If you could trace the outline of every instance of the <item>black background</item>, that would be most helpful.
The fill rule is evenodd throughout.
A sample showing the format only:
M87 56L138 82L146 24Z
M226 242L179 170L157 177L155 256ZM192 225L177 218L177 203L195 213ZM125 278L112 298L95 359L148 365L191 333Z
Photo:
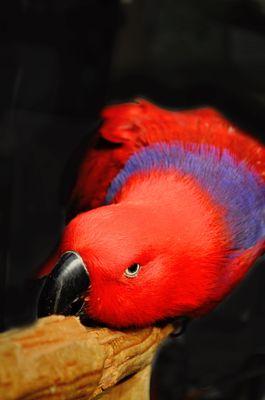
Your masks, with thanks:
M28 282L56 245L65 222L65 210L79 159L69 162L81 142L93 134L100 121L100 110L106 104L142 96L170 108L184 108L208 104L217 107L228 117L264 142L265 109L265 2L261 0L129 0L123 2L107 0L11 0L0 4L1 33L0 38L0 194L0 274L0 330L28 323L34 319L36 305L33 293L28 290ZM223 399L261 399L265 394L265 289L264 266L260 262L230 298L208 317L191 323L184 335L167 341L158 355L152 381L152 397L162 399L206 398Z

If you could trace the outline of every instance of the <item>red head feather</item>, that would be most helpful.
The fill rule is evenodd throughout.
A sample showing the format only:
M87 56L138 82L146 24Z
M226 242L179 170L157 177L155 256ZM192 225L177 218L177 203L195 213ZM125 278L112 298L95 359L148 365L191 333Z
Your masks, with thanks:
M95 318L111 325L120 326L149 324L163 318L192 313L196 309L207 307L212 300L225 265L229 247L227 228L223 222L221 210L217 208L194 181L180 177L175 172L166 174L154 173L151 177L137 176L120 197L118 203L81 214L74 219L66 229L60 251L74 250L79 253L87 266L91 279L91 288L87 301L88 313ZM133 278L126 277L125 270L136 262L140 265L139 275Z
M83 163L73 196L78 211L103 205L109 185L112 181L108 200L110 204L80 214L66 227L57 256L69 250L78 252L87 266L91 279L91 288L87 296L87 312L96 319L115 326L142 325L149 324L163 318L184 315L197 315L208 311L228 293L243 276L252 263L263 250L264 236L264 222L259 222L265 210L263 174L265 167L260 165L265 158L264 148L228 122L213 110L207 109L184 112L171 112L160 109L144 101L138 103L109 107L102 113L105 120L100 132L105 142L101 149L98 145L89 151ZM169 157L166 169L163 158L153 161L157 155L152 148L138 157L138 149L158 142L175 143L181 149L176 162ZM128 277L125 272L132 264L139 264L140 268L135 277ZM135 153L135 157L127 163L129 157ZM211 144L217 150L212 153ZM250 194L251 202L244 193ZM249 219L245 219L244 213L249 215ZM180 153L185 160L179 160ZM255 211L252 219L252 207Z

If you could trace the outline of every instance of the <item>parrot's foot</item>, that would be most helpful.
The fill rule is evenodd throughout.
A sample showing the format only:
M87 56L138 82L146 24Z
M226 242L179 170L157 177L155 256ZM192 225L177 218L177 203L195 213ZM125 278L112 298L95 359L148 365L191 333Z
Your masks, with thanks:
M171 337L178 337L184 333L190 321L190 318L186 317L179 317L173 321L173 325L175 329L174 330L171 334Z

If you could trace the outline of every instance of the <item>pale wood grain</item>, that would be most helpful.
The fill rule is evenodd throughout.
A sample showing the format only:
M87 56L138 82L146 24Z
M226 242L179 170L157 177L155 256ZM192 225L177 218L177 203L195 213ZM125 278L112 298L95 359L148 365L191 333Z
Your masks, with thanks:
M96 396L95 400L150 400L150 386L151 366L149 365L142 370L137 373L126 380L119 383L112 387L101 395Z
M123 399L121 389L129 396L129 392L134 388L139 391L142 384L143 396L149 381L146 367L150 365L154 354L159 344L173 329L171 325L161 328L155 327L143 329L123 331L117 331L106 328L85 328L76 317L50 316L25 329L13 330L0 335L0 400L36 400L89 399L100 398L112 399L116 397L103 397L110 396L110 389L124 378L145 369L142 374L138 374L115 387L117 398ZM143 400L149 399L147 397L142 397ZM106 394L101 394L107 390Z

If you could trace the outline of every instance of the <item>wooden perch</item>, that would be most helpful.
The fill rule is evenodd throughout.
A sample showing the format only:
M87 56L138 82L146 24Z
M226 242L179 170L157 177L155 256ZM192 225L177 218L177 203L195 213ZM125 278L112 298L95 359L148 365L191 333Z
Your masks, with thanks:
M92 328L83 326L77 317L50 316L42 319L28 328L12 330L0 335L0 400L30 400L89 399L102 398L107 400L114 399L147 399L146 394L148 390L151 362L158 345L174 328L170 325L160 329L156 327L136 330L122 331L116 331L105 328ZM122 378L138 373L126 381L117 384Z

